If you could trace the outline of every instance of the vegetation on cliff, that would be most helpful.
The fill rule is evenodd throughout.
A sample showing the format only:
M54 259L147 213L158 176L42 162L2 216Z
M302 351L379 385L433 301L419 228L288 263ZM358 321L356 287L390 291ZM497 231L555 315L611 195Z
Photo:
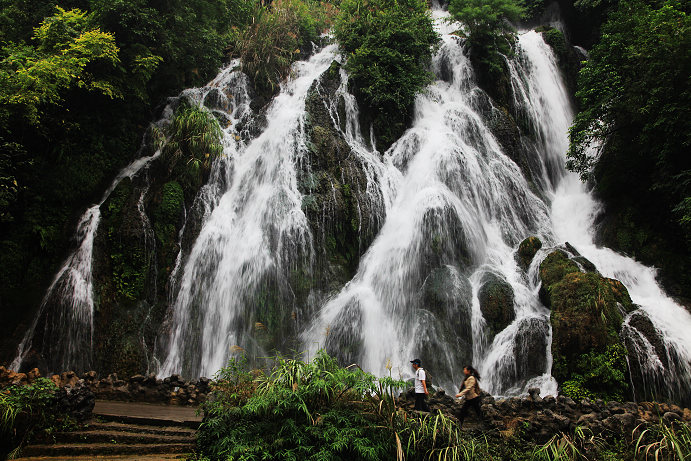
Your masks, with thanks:
M399 0L394 2L387 0L341 0L340 12L335 25L336 36L347 57L346 66L358 98L371 116L379 150L384 151L401 135L407 126L415 96L432 78L427 68L432 56L433 48L440 40L434 28L426 0Z
M691 297L689 255L691 248L691 138L691 91L688 78L691 68L691 20L688 15L688 6L675 0L652 2L628 0L619 3L603 26L601 38L591 51L589 59L580 73L577 96L581 108L571 129L568 167L585 178L595 177L598 192L608 206L603 235L606 243L650 264L661 265L663 282L674 295Z
M560 249L549 254L540 265L540 277L542 281L541 298L551 310L553 368L551 373L560 384L562 393L574 399L597 398L621 400L630 396L626 351L619 336L623 319L622 314L632 310L633 306L626 289L619 281L606 278L594 272L582 273L577 263Z

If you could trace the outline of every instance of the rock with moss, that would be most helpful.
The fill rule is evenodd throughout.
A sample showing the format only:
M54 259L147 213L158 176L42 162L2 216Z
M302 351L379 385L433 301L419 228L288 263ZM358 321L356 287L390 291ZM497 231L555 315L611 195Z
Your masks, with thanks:
M525 270L529 267L532 262L534 257L538 250L542 248L542 244L541 240L537 237L531 236L522 241L519 246L518 250L516 254L516 259L520 266Z
M487 326L488 334L488 341L491 342L494 337L511 323L515 319L514 300L514 293L510 284L503 278L493 273L488 272L483 275L482 280L482 285L478 292L478 296L481 310Z
M417 342L420 351L424 351L425 368L435 374L435 384L458 385L453 380L459 377L451 375L451 370L472 362L473 352L471 313L472 309L472 287L468 278L451 265L434 268L425 279L422 286L422 303L418 315L420 320L417 331L421 333Z
M327 292L338 289L355 274L361 255L373 239L381 224L374 218L373 203L367 192L367 179L361 164L346 141L342 131L346 121L344 103L336 92L340 84L339 64L334 61L330 68L313 84L308 93L305 105L307 116L305 128L308 140L308 150L303 167L298 173L298 187L303 196L302 208L312 227L317 255L318 278L315 282L318 288ZM335 114L331 114L326 107L336 107Z
M619 336L624 314L633 310L634 306L624 285L619 281L607 278L593 272L583 273L578 266L564 251L556 250L548 255L540 266L543 294L551 308L553 375L562 386L563 391L577 397L593 395L608 398L621 398L628 392L627 377L628 372L625 356L625 350Z

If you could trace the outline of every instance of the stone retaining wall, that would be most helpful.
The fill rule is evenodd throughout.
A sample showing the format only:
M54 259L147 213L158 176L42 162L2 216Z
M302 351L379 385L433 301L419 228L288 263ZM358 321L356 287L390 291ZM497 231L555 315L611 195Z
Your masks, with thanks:
M483 395L482 406L484 417L484 427L488 429L493 428L506 433L513 433L519 430L527 437L540 442L545 442L555 434L562 432L567 433L579 426L589 430L595 435L628 436L641 424L656 424L662 421L670 423L676 420L691 425L691 410L667 403L649 402L611 402L584 400L577 402L565 396L540 398L538 389L530 389L528 396L503 399L497 399L487 394ZM456 417L462 406L462 402L447 395L441 390L430 396L428 403L432 411L438 410L448 415ZM408 410L414 406L414 392L411 388L401 399L401 405ZM471 423L477 419L471 410L466 420Z
M190 381L183 380L181 376L176 375L163 379L158 379L152 374L147 376L141 375L135 375L125 380L119 378L116 373L100 379L95 371L90 371L79 376L74 372L68 371L58 375L53 375L49 377L60 389L68 388L72 389L84 386L88 387L97 399L171 404L196 406L205 401L210 389L208 377ZM12 384L29 384L41 375L37 368L27 373L17 373L0 366L0 387Z

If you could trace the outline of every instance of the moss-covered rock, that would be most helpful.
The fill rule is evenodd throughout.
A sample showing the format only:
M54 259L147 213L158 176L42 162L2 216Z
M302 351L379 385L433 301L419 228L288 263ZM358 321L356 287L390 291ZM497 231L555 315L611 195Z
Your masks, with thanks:
M532 236L523 240L520 244L518 250L516 254L516 259L520 266L525 270L530 266L534 257L537 252L542 246L541 240L538 237Z
M505 280L496 274L487 272L482 279L482 285L479 290L478 295L481 310L487 326L489 336L488 340L491 342L495 335L502 331L505 328L515 319L514 300L514 293L510 284Z
M554 361L552 374L566 391L575 396L587 396L588 392L600 397L619 398L626 392L628 371L625 359L625 350L619 337L624 314L633 310L634 306L625 287L617 280L606 278L594 272L582 273L577 264L569 258L565 252L557 249L545 258L540 267L543 292L552 310L550 320L552 327L552 353ZM606 386L597 383L608 382Z
M367 194L367 179L360 163L352 152L340 128L345 125L345 114L342 102L336 93L340 83L340 64L334 61L330 67L310 89L305 103L307 119L305 128L308 140L307 158L298 174L298 187L303 196L302 208L310 223L315 241L317 278L314 282L316 287L327 292L338 289L355 274L362 253L373 239L379 224L371 219L371 201ZM337 109L338 127L335 123L327 107L332 107L332 101Z

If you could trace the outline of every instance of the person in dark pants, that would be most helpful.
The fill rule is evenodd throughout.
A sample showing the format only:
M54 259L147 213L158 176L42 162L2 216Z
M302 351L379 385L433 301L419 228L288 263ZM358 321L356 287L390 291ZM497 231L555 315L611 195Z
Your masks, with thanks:
M481 391L478 382L480 377L477 371L470 365L466 365L463 370L465 377L458 394L456 394L456 398L465 398L464 403L458 415L459 422L459 426L461 426L470 409L473 408L481 423L483 420L483 416L481 408L481 399L480 395Z
M421 367L421 363L420 359L415 359L410 362L415 372L415 403L414 410L429 412L430 410L425 401L426 397L429 393L426 384L426 377L425 370Z

